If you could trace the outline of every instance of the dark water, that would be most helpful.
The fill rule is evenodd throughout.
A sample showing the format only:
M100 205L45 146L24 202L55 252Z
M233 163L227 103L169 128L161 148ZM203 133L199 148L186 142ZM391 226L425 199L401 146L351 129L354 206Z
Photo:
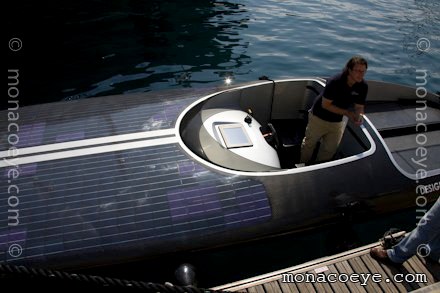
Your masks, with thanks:
M10 3L7 12L7 40L18 38L22 43L21 51L8 51L7 60L8 68L20 68L20 101L22 105L54 101L86 98L104 95L186 87L197 87L217 85L230 76L235 83L254 80L263 74L273 78L308 76L328 76L340 70L348 58L354 54L363 54L370 62L367 78L394 82L415 86L417 69L428 71L429 79L426 88L432 91L439 91L440 38L440 3L435 0L408 1L404 0L309 1L277 0L209 1L205 0L187 1L154 0L98 1L18 1Z
M340 70L348 58L355 54L361 54L369 60L368 78L416 86L416 70L426 70L428 74L426 88L432 91L440 91L440 2L436 0L421 0L417 1L395 0L313 1L273 0L213 1L203 0L179 1L175 0L67 1L15 1L6 8L7 28L7 42L16 37L22 44L20 51L17 42L12 42L7 55L7 69L20 69L20 106L64 100L82 99L105 95L193 87L207 87L219 85L229 76L236 83L255 80L263 74L273 78L312 76L328 76ZM190 252L145 262L96 270L92 273L157 282L173 281L173 271L180 263L191 262L197 267L201 286L212 286L290 266L352 247L376 241L388 229L395 226L410 231L416 224L415 210L409 210L375 219L357 219L313 231L203 252ZM2 108L6 106L7 99L3 99Z

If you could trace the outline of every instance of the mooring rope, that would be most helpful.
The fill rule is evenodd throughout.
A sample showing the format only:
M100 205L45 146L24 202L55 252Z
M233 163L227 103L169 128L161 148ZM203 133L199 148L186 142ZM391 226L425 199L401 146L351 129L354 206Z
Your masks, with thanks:
M38 268L29 268L25 266L21 266L4 264L0 264L0 284L4 281L22 282L26 282L25 286L33 286L32 280L37 283L50 285L52 283L65 286L80 286L85 288L90 287L111 287L142 290L144 292L161 292L172 293L176 292L197 293L214 293L225 292L227 291L222 291L199 288L191 286L180 286L169 284L162 284L149 282L129 280L107 277L96 276L81 274L64 272L62 271Z

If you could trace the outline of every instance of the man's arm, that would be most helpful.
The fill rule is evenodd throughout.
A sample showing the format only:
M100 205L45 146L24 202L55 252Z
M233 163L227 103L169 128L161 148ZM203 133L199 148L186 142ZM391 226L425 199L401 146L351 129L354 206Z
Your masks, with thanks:
M351 113L350 111L340 108L334 105L332 100L322 97L322 108L323 108L331 112L336 114L343 115L350 117Z
M360 104L355 104L354 108L355 112L355 121L354 121L356 125L361 125L363 121L364 109L364 105Z
M362 116L364 113L364 105L360 104L355 104L355 112L344 109L338 107L333 104L332 100L322 97L322 107L327 110L334 113L347 116L351 121L358 125L362 124Z

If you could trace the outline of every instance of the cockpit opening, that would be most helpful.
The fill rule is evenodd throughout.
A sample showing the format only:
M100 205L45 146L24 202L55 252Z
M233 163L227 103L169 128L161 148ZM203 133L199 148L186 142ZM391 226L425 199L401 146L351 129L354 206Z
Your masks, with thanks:
M298 168L301 143L304 135L308 117L308 112L316 97L325 86L325 79L301 79L272 82L265 82L223 91L203 98L191 105L181 116L179 130L183 144L198 158L220 167L232 170L251 172L270 172ZM361 128L347 123L343 138L334 160L344 158L364 152L371 148L371 143Z

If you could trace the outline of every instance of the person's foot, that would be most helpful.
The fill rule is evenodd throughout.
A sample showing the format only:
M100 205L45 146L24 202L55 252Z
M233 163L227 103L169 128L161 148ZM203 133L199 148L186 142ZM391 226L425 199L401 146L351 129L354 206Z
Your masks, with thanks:
M370 256L374 259L378 261L387 263L391 263L391 262L388 256L387 252L383 247L379 246L380 247L373 247L370 251Z

